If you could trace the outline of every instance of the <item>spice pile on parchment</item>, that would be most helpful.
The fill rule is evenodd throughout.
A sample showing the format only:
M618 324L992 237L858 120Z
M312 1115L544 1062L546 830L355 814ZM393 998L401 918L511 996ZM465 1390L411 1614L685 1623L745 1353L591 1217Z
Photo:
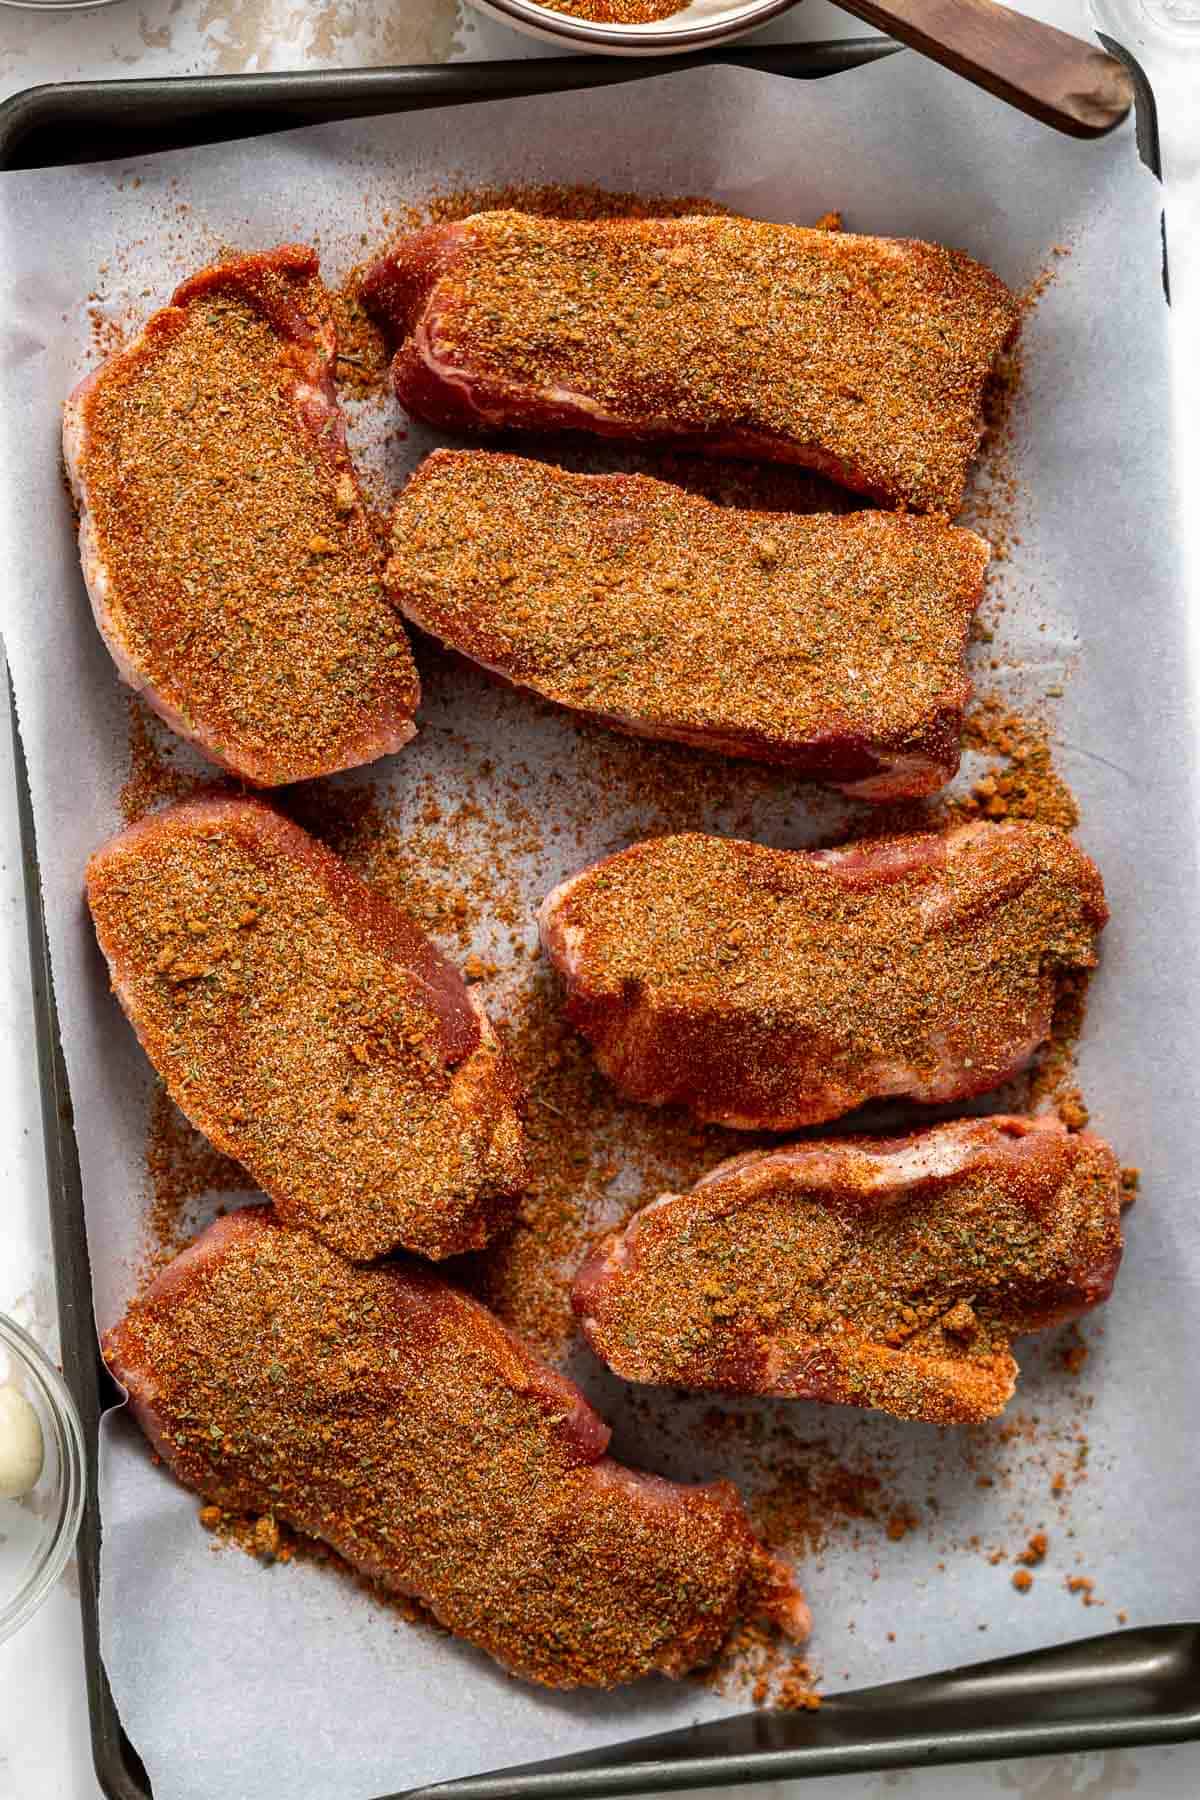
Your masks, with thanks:
M200 272L70 399L65 440L89 594L115 664L159 716L133 710L125 830L91 858L88 900L117 994L162 1080L148 1151L156 1267L104 1348L157 1452L203 1499L202 1524L271 1561L322 1549L524 1678L565 1689L710 1668L773 1706L815 1705L797 1558L910 1537L929 1510L887 1468L795 1436L788 1405L799 1398L956 1428L936 1452L955 1479L995 1485L1032 1456L1046 1469L1047 1517L1015 1519L1009 1544L966 1542L1030 1590L1086 1463L1085 1394L1067 1444L1013 1413L1015 1337L1079 1318L1113 1291L1132 1176L1087 1125L1070 1060L1107 910L1099 871L1072 839L1075 803L1054 770L1048 721L971 690L993 640L988 517L1005 543L1002 454L1021 305L988 268L939 245L642 206L544 192L540 204L434 208L330 297L303 247L237 257ZM435 450L398 495L361 484L334 375L348 403L395 424L394 404L469 446ZM571 1378L591 1359L632 1388L653 1467L671 1463L673 1434L706 1445L714 1479L682 1484L609 1455L610 1428ZM989 402L993 451L969 527L958 523ZM204 1193L261 1190L188 1243ZM505 761L504 720L520 713L535 754ZM388 796L352 771L399 752ZM1059 1376L1077 1382L1087 1347L1076 1339ZM437 776L421 766L426 733L444 754Z

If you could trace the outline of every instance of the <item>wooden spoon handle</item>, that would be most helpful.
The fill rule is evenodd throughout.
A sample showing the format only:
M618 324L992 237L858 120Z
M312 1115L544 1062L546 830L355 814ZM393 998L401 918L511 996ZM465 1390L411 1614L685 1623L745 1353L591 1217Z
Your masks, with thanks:
M1121 63L1097 46L989 0L835 0L839 6L1052 127L1077 138L1104 136L1127 116L1134 97L1129 77Z

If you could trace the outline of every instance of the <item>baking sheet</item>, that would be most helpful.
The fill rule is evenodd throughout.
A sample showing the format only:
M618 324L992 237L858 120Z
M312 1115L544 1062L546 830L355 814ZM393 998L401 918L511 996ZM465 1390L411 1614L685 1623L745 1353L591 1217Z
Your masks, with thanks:
M329 273L356 261L387 209L455 183L537 178L710 195L759 216L807 221L840 204L852 228L937 236L981 254L1017 287L1055 268L1027 330L1025 398L1016 418L1017 550L1005 573L994 658L1021 660L1036 691L1066 685L1054 717L1060 764L1084 806L1083 840L1102 865L1114 911L1080 1062L1095 1122L1144 1175L1117 1301L1093 1328L1083 1381L1067 1380L1054 1339L1025 1347L1016 1426L953 1435L794 1404L795 1478L851 1463L887 1470L895 1488L803 1570L817 1617L815 1652L829 1686L869 1683L1093 1632L1126 1608L1131 1624L1188 1618L1197 1596L1178 1579L1196 1469L1190 1381L1200 1256L1187 1177L1195 1152L1195 846L1178 826L1195 812L1194 698L1170 475L1156 184L1136 162L1131 132L1089 147L1057 139L912 57L803 88L740 71L695 71L622 90L340 125L127 164L4 177L2 286L4 627L29 765L64 1047L71 1076L100 1323L120 1313L143 1245L146 1067L108 992L79 894L86 855L117 822L116 794L127 771L126 706L82 595L57 459L57 406L93 354L92 315L139 315L216 247L318 235ZM720 1715L740 1704L695 1686L648 1683L623 1696L553 1696L519 1688L470 1651L401 1622L325 1571L212 1554L190 1499L149 1463L138 1436L120 1419L104 1434L104 1653L118 1705L160 1796L358 1796L567 1752ZM415 821L433 783L502 811L516 782L546 828L514 867L523 915L560 874L644 830L691 821L793 844L829 829L834 813L790 784L678 757L680 794L647 798L629 751L433 656L419 739L375 776ZM673 1475L741 1472L737 1442L701 1432L709 1401L630 1408L620 1387L579 1356L572 1368L615 1425L618 1454ZM1053 1555L1026 1598L986 1553L1045 1523ZM370 414L356 420L361 440L394 483L432 441L421 429L385 444ZM1083 1571L1108 1610L1086 1610L1061 1581ZM912 1507L927 1526L891 1542L883 1521ZM475 945L518 973L503 930ZM1070 1469L1070 1506L1060 1518L1048 1483Z

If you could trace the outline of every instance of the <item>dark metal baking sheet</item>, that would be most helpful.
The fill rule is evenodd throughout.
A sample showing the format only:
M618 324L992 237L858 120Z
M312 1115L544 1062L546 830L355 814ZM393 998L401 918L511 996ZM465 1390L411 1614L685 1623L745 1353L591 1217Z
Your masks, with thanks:
M604 1796L1194 1739L1200 1736L1200 1624L1122 1631L1010 1658L833 1697L816 1714L751 1714L589 1753L439 1785L407 1800L544 1800ZM846 40L637 64L573 58L361 71L64 84L31 89L0 106L0 171L136 154L339 118L591 86L715 59L809 79L894 53L887 40ZM117 1716L98 1647L99 1533L96 1470L99 1416L118 1397L96 1346L80 1174L53 994L28 783L14 711L14 741L52 1234L57 1274L64 1372L81 1411L87 1444L88 1497L79 1544L81 1606L93 1751L98 1779L110 1800L150 1800L148 1777ZM1159 167L1153 97L1137 64L1130 64L1138 94L1138 143L1145 161Z
M899 46L878 37L639 60L595 57L529 58L451 65L55 84L26 90L0 105L0 170L41 167L148 153L339 119L542 94L612 84L717 62L802 79L816 78L894 55Z

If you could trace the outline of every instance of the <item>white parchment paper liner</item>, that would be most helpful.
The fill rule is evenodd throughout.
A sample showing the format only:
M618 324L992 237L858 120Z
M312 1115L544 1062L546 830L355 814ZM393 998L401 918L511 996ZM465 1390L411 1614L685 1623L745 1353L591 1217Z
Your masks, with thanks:
M852 229L932 237L969 248L1020 289L1066 247L1029 326L1017 453L1022 541L1005 579L1008 610L994 651L1021 659L1036 690L1067 678L1056 729L1059 761L1083 805L1082 840L1102 865L1113 910L1081 1061L1095 1123L1144 1174L1117 1298L1090 1337L1089 1476L1028 1598L979 1553L939 1558L921 1531L896 1544L866 1525L867 1549L829 1552L806 1570L826 1684L835 1690L1095 1632L1125 1606L1133 1623L1193 1618L1200 1242L1195 1186L1200 1009L1196 971L1195 682L1177 553L1177 497L1171 489L1158 186L1137 161L1131 131L1085 146L1055 136L912 55L816 83L792 83L728 68L674 75L625 88L341 124L143 160L0 177L3 624L29 764L58 1004L75 1108L99 1322L109 1324L128 1298L142 1234L146 1065L109 992L80 894L86 856L118 822L115 797L126 772L126 698L92 624L80 581L57 447L61 399L94 357L88 312L143 313L216 248L316 238L335 278L381 230L383 212L451 184L533 178L713 195L750 214L804 223L839 205ZM694 1684L649 1683L615 1696L551 1695L514 1683L472 1651L401 1622L328 1572L215 1554L195 1522L195 1501L152 1465L136 1432L119 1418L103 1434L103 1653L121 1713L161 1800L350 1800L658 1731L738 1707ZM1051 1513L1046 1444L1066 1453L1079 1416L1051 1347L1027 1345L1018 1411L1038 1422L991 1489L969 1472L961 1439L799 1404L790 1410L797 1433L852 1453L900 1450L903 1493L936 1500L947 1539L1010 1543ZM530 767L528 798L552 806L551 770L572 767L577 738L567 723L458 670L432 683L417 742L375 775L403 800L417 771L455 782L460 739ZM591 1394L617 1425L617 1453L672 1474L714 1474L730 1461L712 1448L680 1451L703 1404L673 1404L669 1439L584 1358L576 1360ZM530 905L560 873L638 832L637 816L600 815L585 827L572 824L519 874ZM812 831L803 793L776 783L752 802L753 827L765 840L798 844ZM419 428L386 451L395 481L431 441ZM1109 1608L1084 1610L1061 1580L1079 1567Z

